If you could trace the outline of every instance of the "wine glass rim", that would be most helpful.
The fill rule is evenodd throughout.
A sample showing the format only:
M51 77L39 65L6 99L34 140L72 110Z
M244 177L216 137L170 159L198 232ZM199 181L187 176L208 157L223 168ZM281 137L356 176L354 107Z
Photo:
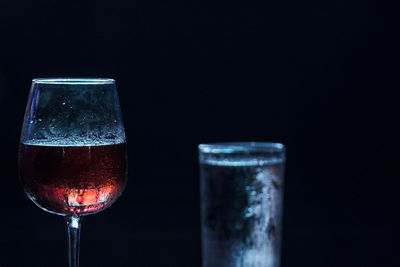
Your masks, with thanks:
M109 78L34 78L36 79L32 79L32 83L39 84L114 84L116 80Z
M285 152L285 145L281 143L273 142L218 142L216 143L211 143L199 144L198 147L199 151L202 153L222 154L227 153L227 154L239 152Z

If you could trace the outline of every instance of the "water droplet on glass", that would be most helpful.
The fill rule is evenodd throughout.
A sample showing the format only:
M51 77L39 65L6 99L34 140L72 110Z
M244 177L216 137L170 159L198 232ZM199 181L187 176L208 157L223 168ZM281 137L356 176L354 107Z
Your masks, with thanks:
M253 214L253 208L250 207L246 209L245 214L245 218L248 218L252 216Z

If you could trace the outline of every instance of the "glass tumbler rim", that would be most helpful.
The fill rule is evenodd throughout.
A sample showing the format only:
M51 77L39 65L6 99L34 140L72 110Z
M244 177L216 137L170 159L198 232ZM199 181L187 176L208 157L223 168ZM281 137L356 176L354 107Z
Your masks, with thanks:
M281 143L275 142L216 142L214 143L209 143L199 144L198 147L200 153L215 154L228 154L244 152L265 152L269 153L274 152L285 152L285 145Z
M37 84L52 84L79 85L85 84L90 85L95 85L114 84L116 80L109 78L88 78L64 77L66 78L60 77L56 77L58 78L36 78L32 79L32 83Z

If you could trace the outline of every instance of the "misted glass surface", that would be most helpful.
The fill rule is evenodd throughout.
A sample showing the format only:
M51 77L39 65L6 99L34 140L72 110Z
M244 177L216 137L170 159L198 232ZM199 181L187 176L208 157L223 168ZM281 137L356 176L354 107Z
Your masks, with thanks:
M203 267L280 267L281 226L283 193L283 179L285 159L284 145L274 143L250 143L231 143L205 144L199 145L199 150L201 193L202 243Z

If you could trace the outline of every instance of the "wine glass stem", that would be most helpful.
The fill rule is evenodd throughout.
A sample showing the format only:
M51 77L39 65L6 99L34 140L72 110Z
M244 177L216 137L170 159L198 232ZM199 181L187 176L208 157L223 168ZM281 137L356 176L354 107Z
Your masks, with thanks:
M65 219L67 219L68 229L68 253L69 267L79 267L79 254L80 234L81 222L81 218L77 216L69 216Z

